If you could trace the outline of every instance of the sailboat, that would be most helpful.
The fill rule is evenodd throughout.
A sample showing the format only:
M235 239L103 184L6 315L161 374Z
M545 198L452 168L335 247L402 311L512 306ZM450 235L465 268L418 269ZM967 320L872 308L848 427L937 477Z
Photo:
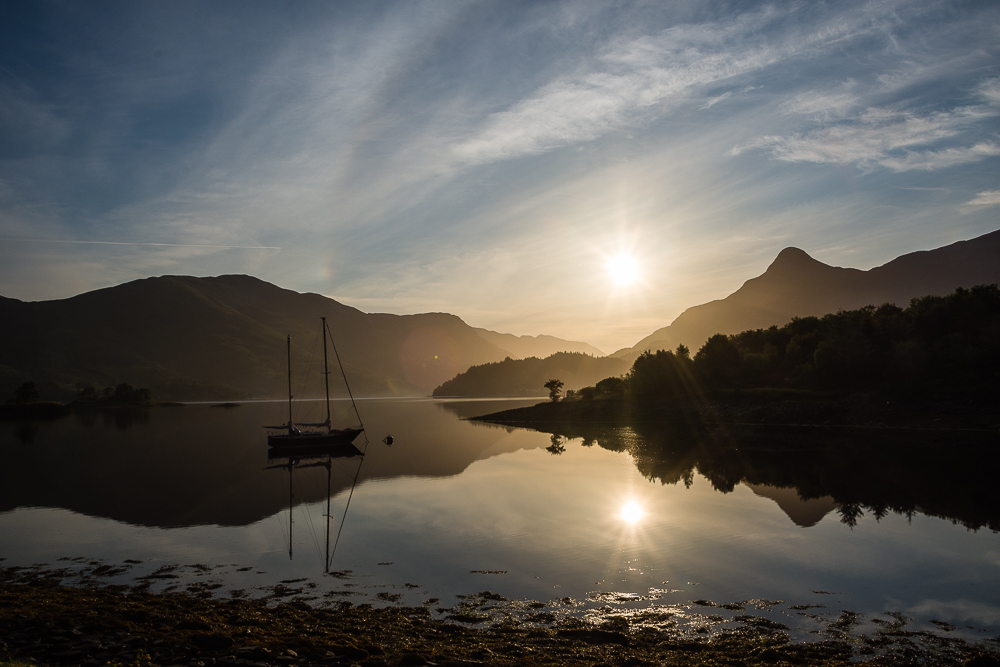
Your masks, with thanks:
M327 345L328 328L325 317L321 317L322 326L324 361L324 377L326 400L326 421L318 423L294 423L292 416L292 397L290 343L290 335L286 341L288 364L288 423L281 425L264 427L276 432L268 434L268 445L275 449L293 451L297 454L306 456L313 452L317 455L330 454L334 456L349 456L362 454L352 444L359 434L365 431L344 372L334 343L334 350L360 426L353 428L333 429L331 423ZM331 447L338 447L344 450L336 453L331 452Z

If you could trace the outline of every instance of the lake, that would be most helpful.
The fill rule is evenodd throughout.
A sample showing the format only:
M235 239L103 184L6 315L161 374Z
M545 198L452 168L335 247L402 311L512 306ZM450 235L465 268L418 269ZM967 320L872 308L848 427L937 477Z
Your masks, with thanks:
M995 638L1000 630L1000 517L995 496L997 436L954 433L873 433L858 429L752 429L723 439L630 428L548 433L465 421L468 417L534 403L530 400L451 401L420 398L359 400L370 441L365 458L334 459L329 467L269 459L263 423L281 423L283 403L260 402L229 409L199 405L85 415L35 422L0 422L0 554L2 565L60 569L68 583L123 583L223 597L245 595L327 602L421 605L471 622L512 616L541 624L563 615L641 620L641 611L666 610L691 633L709 633L744 613L786 624L797 638L823 637L845 631L873 632L893 624L972 639ZM392 447L379 441L391 433Z

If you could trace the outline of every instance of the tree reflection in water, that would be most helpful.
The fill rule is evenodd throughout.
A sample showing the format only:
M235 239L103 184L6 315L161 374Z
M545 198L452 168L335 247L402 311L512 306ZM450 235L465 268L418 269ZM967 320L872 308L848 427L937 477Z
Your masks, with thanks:
M911 517L916 513L947 519L973 530L984 528L1000 532L1000 496L992 492L1000 473L1000 439L993 433L979 432L807 427L747 427L720 429L687 429L658 424L644 424L613 428L590 425L554 425L550 428L536 423L533 427L553 435L549 451L561 454L572 439L580 439L585 447L595 443L606 450L629 453L641 474L650 481L691 486L696 472L704 476L718 492L731 493L740 483L795 489L802 500L832 497L838 505L837 512L842 522L853 527L866 514L879 520L891 513Z

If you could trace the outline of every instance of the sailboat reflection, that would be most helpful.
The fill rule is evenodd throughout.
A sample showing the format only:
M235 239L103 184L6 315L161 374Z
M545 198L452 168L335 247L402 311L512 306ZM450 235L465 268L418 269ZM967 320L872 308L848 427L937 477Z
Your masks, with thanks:
M325 544L324 573L329 573L332 560L336 550L364 458L364 452L358 449L350 442L325 445L319 444L308 447L297 446L293 448L271 447L268 452L268 462L273 463L264 469L286 469L289 475L288 534L289 560L293 559L293 515L294 499L293 472L297 469L324 467L327 472L327 482L325 524ZM358 462L350 492L331 552L330 536L331 502L334 459L356 459Z

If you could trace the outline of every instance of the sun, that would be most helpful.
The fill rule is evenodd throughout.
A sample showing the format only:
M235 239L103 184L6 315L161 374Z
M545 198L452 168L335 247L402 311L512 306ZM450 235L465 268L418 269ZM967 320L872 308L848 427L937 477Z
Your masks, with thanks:
M629 501L622 506L620 513L620 517L625 521L629 523L636 523L643 518L645 513L641 505L634 501Z
M607 262L607 269L611 277L615 284L621 287L630 286L639 280L639 265L636 259L631 255L622 253L616 256L609 258Z

